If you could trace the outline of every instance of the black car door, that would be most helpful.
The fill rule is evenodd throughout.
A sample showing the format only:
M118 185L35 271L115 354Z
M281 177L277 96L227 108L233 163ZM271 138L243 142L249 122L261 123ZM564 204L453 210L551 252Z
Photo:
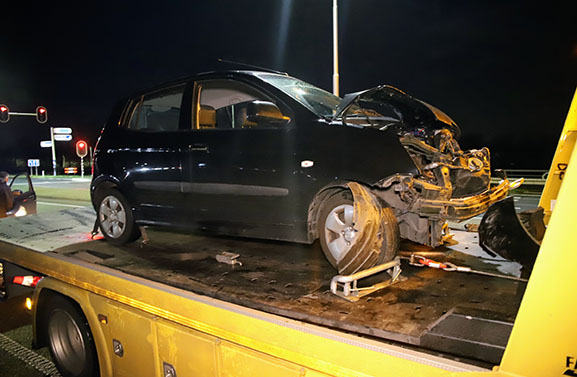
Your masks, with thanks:
M275 122L261 122L246 116L254 106L264 106L272 111L280 111L272 102L271 98L247 84L231 80L209 80L196 83L194 99L196 110L189 136L189 147L184 165L185 179L183 190L197 220L204 226L229 233L234 229L254 235L250 228L290 226L292 222L291 191L292 140L294 132L287 116Z
M185 215L182 204L183 198L181 190L182 178L182 162L183 150L186 146L180 137L181 109L182 101L186 85L180 84L144 95L133 100L134 103L126 120L126 126L118 129L118 139L122 141L123 147L111 150L117 154L116 161L122 164L120 168L124 170L124 188L132 199L140 208L145 222L164 224L179 224Z

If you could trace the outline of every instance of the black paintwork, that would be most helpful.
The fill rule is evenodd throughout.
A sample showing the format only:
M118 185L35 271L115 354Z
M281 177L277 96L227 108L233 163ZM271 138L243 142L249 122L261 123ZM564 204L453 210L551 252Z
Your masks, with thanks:
M126 195L135 210L135 217L138 223L191 228L201 228L227 234L306 242L313 241L307 229L308 208L318 191L333 183L351 181L373 184L386 177L399 173L418 174L417 169L393 129L382 131L372 128L351 127L316 115L302 104L249 71L230 71L219 73L206 73L179 81L187 84L181 109L180 130L170 132L146 132L131 130L121 126L128 99L122 102L113 112L103 130L95 151L94 173L91 188L93 202L96 206L96 192L106 182L110 182ZM192 130L194 81L224 78L241 81L267 94L291 121L279 128L223 129ZM300 163L306 160L315 162L312 167L303 168ZM131 97L135 98L151 91L147 91Z

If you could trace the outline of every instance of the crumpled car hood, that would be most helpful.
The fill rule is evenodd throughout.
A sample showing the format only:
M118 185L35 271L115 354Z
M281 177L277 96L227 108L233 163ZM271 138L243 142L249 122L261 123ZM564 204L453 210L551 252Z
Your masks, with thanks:
M405 132L410 132L416 129L423 129L432 131L444 128L450 130L455 138L458 139L461 133L459 126L447 115L439 109L425 102L415 98L394 87L386 85L382 85L377 87L345 95L343 100L337 109L333 118L334 119L342 118L353 105L363 102L386 104L391 107L398 117L399 125Z

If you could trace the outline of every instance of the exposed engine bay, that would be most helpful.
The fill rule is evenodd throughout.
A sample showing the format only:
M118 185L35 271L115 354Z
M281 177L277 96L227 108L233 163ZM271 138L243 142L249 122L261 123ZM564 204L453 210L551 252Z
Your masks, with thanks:
M373 127L383 131L396 132L401 143L414 162L418 170L418 175L398 174L386 178L378 182L372 189L373 194L381 199L384 205L392 208L398 220L401 237L433 247L440 245L451 236L448 232L447 220L460 221L468 219L486 211L490 205L506 197L509 189L509 182L505 179L496 187L490 188L491 173L490 166L490 153L488 148L463 151L456 140L460 133L460 129L452 119L440 110L429 104L414 98L393 87L383 86L346 96L343 102L341 113L345 123L358 127Z
M504 181L494 189L490 189L490 155L488 149L462 151L450 132L444 128L436 131L432 139L434 146L411 134L406 134L400 137L401 142L419 169L419 176L395 175L379 182L379 189L373 191L395 210L399 223L401 237L420 243L434 247L441 245L449 236L446 220L460 221L468 219L482 213L493 203L505 197L508 191L508 182Z

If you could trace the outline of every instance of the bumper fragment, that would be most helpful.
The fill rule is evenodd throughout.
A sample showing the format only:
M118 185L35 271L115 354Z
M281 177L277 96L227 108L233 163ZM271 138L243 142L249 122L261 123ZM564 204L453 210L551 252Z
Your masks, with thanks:
M420 199L417 205L418 213L422 216L434 218L442 218L446 220L459 221L468 219L484 212L494 203L505 198L509 192L510 184L507 179L501 181L498 185L478 195L462 198L457 198L446 200Z

